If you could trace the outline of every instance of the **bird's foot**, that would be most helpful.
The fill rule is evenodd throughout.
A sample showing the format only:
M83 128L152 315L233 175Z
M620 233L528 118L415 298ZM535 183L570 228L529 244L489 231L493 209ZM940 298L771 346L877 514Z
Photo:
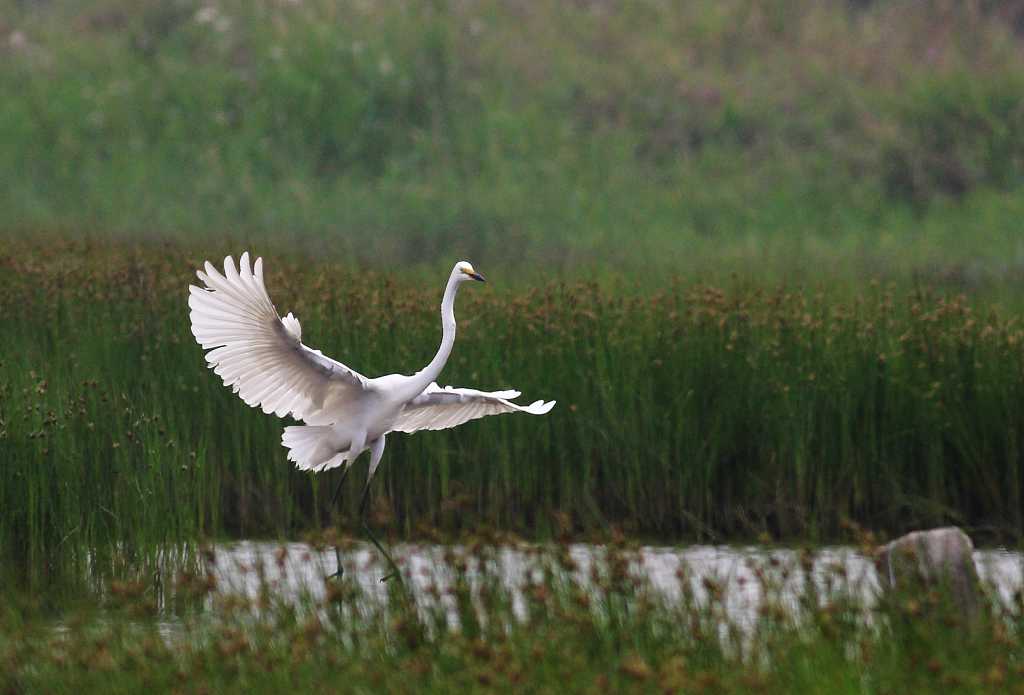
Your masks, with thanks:
M337 546L334 548L336 560L336 571L327 577L330 579L341 580L344 574L344 567L342 562L341 551Z

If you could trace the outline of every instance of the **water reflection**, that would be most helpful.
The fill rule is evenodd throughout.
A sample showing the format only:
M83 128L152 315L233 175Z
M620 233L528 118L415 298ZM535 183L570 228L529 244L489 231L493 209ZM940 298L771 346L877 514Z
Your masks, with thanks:
M879 583L873 560L851 547L823 547L811 553L790 549L721 546L647 547L615 555L627 559L626 574L669 604L685 601L707 606L711 592L718 595L730 621L741 626L754 620L767 593L790 610L809 595L806 589L813 588L822 603L843 596L854 598L867 609L878 599ZM529 546L509 546L470 551L462 546L403 544L392 547L417 606L424 612L441 603L454 625L457 612L451 589L461 564L465 567L464 577L475 596L484 580L497 583L510 595L515 616L525 617L524 593L532 582L540 582L545 572L586 589L612 572L606 547L576 543L559 552L552 548ZM254 599L267 590L281 601L323 600L326 577L336 570L334 549L318 550L304 543L268 543L247 541L217 546L212 550L207 569L216 578L219 593L235 593ZM1008 606L1024 580L1022 553L988 549L975 551L974 558L981 579L997 600ZM378 582L384 571L373 546L357 544L343 552L342 561L346 577L358 583L368 601L367 612L389 601L389 587Z

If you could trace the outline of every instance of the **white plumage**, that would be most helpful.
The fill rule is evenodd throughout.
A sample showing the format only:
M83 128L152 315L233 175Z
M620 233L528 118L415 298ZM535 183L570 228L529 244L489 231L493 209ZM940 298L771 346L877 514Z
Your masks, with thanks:
M520 392L515 390L488 392L448 386L441 388L433 382L427 389L405 406L392 430L410 433L420 430L439 430L455 427L468 421L489 415L516 412L524 412L537 415L547 413L555 403L538 400L524 407L509 401L519 396Z
M232 257L225 258L223 275L209 262L196 274L206 287L190 286L189 304L193 335L206 352L207 363L247 404L280 416L290 415L306 424L286 427L281 442L289 449L288 458L303 470L320 471L351 463L366 449L372 450L370 477L380 463L386 433L446 429L486 415L517 412L539 415L550 411L555 402L536 401L523 407L510 401L520 395L518 391L485 392L473 389L440 387L434 382L449 357L455 337L454 298L463 281L484 279L465 261L453 267L442 301L442 340L437 355L424 369L410 376L394 374L371 379L301 343L301 323L290 313L282 319L269 298L264 282L261 258L250 266L248 253L242 253L237 269Z

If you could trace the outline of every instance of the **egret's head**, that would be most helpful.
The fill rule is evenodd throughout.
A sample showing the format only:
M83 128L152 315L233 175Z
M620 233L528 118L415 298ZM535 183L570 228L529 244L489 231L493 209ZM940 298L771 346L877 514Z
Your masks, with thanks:
M456 264L455 270L460 280L474 280L484 282L485 278L474 270L472 264L466 261L461 261Z

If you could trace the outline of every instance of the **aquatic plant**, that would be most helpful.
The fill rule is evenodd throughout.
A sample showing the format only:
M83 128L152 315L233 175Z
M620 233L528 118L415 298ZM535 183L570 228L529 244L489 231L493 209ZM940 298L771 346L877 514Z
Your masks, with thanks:
M472 422L454 436L441 432L392 442L393 461L374 482L372 514L393 534L456 534L486 526L538 537L606 532L611 529L661 538L840 538L846 518L883 533L952 521L975 529L982 539L1017 538L1021 532L1021 442L1024 435L1024 329L1016 312L993 303L921 288L873 285L858 293L793 286L718 286L680 281L656 289L613 293L597 283L569 282L482 292L463 298L460 339L441 382L529 388L565 404L543 421ZM346 522L353 510L358 483L343 495L340 511L327 507L333 478L299 473L286 462L277 422L241 405L207 370L188 330L185 288L198 258L187 246L90 245L61 242L7 248L0 258L0 312L19 318L0 324L0 443L5 464L0 470L0 547L30 574L46 574L51 563L84 563L75 550L115 542L137 547L207 537L292 534ZM349 284L346 267L298 258L276 262L267 279L282 312L295 311L310 343L377 375L427 360L437 343L435 283L364 270Z

